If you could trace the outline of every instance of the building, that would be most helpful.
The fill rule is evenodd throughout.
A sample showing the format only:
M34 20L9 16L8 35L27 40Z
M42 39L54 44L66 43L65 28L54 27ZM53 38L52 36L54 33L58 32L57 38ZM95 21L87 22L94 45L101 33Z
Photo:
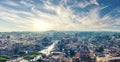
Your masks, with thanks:
M80 46L80 62L91 62L90 53L90 51L88 47L84 45Z
M96 60L96 62L120 62L120 57L97 57Z

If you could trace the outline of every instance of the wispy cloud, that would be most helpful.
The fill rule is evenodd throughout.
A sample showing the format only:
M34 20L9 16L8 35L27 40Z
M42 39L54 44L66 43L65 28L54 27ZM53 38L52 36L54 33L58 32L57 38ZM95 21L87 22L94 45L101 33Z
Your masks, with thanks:
M13 31L17 30L26 31L34 31L51 30L102 30L107 28L107 26L109 30L113 30L111 29L115 28L110 26L119 26L120 18L118 17L113 17L109 14L107 14L103 17L101 19L99 12L100 14L101 7L97 1L95 0L89 0L91 1L85 0L81 0L80 2L76 0L75 1L71 0L52 0L39 0L43 3L42 4L34 1L32 0L31 1L27 0L23 0L17 1L18 2L8 0L8 1L4 2L6 1L0 2L3 4L0 4L0 21L5 22L7 23L0 23L1 27L7 28L11 28L13 29L8 29L8 31ZM43 28L37 28L33 25L38 24L36 23L42 24L44 25L39 25ZM93 5L93 4L97 5L92 7L92 8L89 6ZM8 7L5 5L9 5L14 7ZM115 13L115 9L114 11L111 11L111 13ZM4 26L3 24L7 24L9 26ZM58 3L59 4L54 4L54 3ZM23 9L27 9L25 10L21 10ZM13 26L15 27L17 28L13 28ZM118 10L118 13L120 13ZM2 28L0 28L0 29L4 29ZM7 29L3 30L6 31L6 30ZM78 9L73 9L76 8ZM120 29L115 29L118 30ZM22 9L20 9L21 7ZM115 8L117 9L119 8ZM17 8L19 9L16 9ZM78 11L80 12L77 12ZM110 27L112 28L109 28Z
M13 1L8 0L6 1L1 1L2 4L13 6L19 6L19 4L18 4Z

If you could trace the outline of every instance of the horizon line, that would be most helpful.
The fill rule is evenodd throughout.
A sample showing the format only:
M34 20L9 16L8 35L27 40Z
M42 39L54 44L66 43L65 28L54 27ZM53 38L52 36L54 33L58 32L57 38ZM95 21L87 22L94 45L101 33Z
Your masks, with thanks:
M5 32L47 32L54 31L58 32L56 31L61 32L66 32L64 31L68 32L66 31L71 32L69 31L76 32L120 32L120 31L110 30L48 30L46 31L0 31L0 33Z

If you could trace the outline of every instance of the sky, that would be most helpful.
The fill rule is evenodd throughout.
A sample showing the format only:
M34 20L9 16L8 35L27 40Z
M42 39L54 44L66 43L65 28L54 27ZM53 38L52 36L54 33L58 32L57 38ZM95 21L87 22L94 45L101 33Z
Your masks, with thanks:
M18 31L46 31L50 30L67 31L120 31L120 0L0 0L0 32Z

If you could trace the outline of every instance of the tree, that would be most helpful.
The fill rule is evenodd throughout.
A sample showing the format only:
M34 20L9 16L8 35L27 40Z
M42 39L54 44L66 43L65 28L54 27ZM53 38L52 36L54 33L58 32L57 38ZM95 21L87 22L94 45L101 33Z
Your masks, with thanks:
M98 47L98 49L97 47L95 51L98 52L103 52L104 50L104 48L102 47Z
M17 53L20 55L25 55L27 53L23 50L21 50Z
M3 58L10 59L10 57L6 55L2 55L1 57L0 55L0 58Z
M36 50L31 53L33 55L39 55L40 54L39 51Z
M6 55L2 55L1 57L0 55L0 62L5 62L10 59L10 57Z
M44 39L43 37L43 41L46 42L50 42L50 38L49 40L46 36Z
M41 59L36 60L39 62L45 62Z
M70 57L72 57L76 54L74 50L70 49L70 53L69 51L70 55Z
M17 54L15 54L14 53L13 58L19 57L21 55Z
M9 59L4 58L0 58L0 62L5 62Z
M8 39L10 39L10 36L5 37Z
M23 58L29 60L34 58L36 56L32 55L28 55Z

